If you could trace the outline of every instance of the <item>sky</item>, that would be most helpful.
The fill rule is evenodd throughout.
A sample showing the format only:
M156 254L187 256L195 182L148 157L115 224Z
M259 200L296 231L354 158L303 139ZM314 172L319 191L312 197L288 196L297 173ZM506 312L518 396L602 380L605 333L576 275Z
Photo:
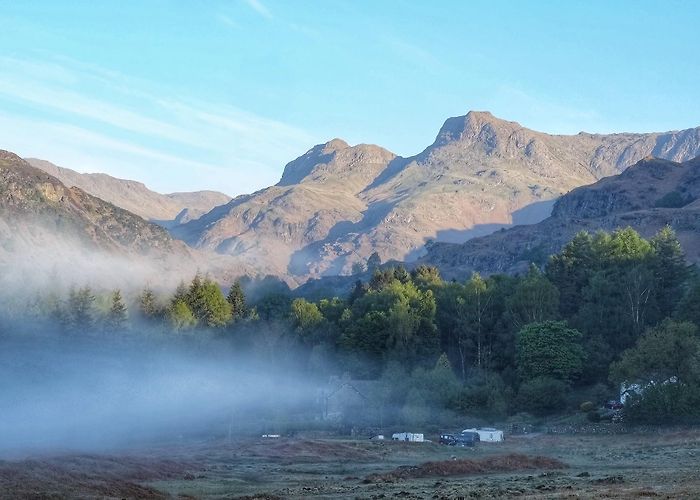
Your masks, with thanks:
M376 143L402 156L417 154L432 142L445 119L479 109L548 133L667 131L700 126L700 109L697 22L700 17L700 1L507 1L293 0L108 1L0 0L0 147L27 157L38 157L81 172L100 172L141 181L158 192L214 189L233 195L252 192L278 182L285 164L314 146L338 136L351 144Z

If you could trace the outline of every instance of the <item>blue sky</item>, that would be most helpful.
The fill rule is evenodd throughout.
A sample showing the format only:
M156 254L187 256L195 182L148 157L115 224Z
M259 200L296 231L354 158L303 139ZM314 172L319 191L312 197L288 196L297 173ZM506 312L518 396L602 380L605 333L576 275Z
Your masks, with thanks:
M549 133L662 131L700 126L699 67L697 33L700 2L686 1L440 1L289 1L257 0L31 1L0 0L0 147L27 156L39 157L81 171L98 171L141 181L161 192L214 188L233 195L252 191L277 182L286 163L316 144L338 136L353 144L361 142L377 143L403 156L415 154L431 143L444 119L478 109Z

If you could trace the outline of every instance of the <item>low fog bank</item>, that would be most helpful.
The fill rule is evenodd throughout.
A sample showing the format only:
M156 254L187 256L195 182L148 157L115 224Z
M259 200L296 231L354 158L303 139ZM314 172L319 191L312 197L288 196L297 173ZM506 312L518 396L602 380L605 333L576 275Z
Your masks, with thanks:
M155 289L174 289L181 280L190 278L197 272L199 265L187 249L170 252L153 252L151 255L92 247L77 238L52 232L49 245L44 239L37 242L21 234L2 239L0 246L0 299L6 300L24 296L48 289L67 290L73 286L89 285L93 288L118 288L125 292L138 291L148 282Z
M40 334L15 336L5 325L0 333L0 457L17 457L28 453L60 451L97 451L193 437L224 438L230 433L238 434L266 432L276 415L290 416L299 411L313 409L317 385L303 377L282 369L277 372L270 366L260 366L234 353L225 342L203 342L192 339L173 340L143 339L67 338Z

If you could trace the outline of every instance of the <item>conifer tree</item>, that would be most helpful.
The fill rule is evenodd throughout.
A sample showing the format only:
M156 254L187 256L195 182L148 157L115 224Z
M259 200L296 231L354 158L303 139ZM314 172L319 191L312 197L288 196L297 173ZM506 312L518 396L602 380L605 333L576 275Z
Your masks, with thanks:
M144 317L148 319L152 319L156 317L159 312L157 303L155 295L148 285L143 291L140 297L139 302L139 309L141 313Z
M116 289L111 296L111 305L106 318L105 325L107 331L113 332L122 330L125 328L127 320L127 309L122 298L120 290Z
M87 286L77 290L72 288L69 293L67 319L68 329L74 332L83 333L93 327L94 322L93 313L93 306L95 299L91 289Z
M230 289L227 298L228 303L231 305L231 313L233 321L245 317L246 307L245 296L239 280L236 280Z

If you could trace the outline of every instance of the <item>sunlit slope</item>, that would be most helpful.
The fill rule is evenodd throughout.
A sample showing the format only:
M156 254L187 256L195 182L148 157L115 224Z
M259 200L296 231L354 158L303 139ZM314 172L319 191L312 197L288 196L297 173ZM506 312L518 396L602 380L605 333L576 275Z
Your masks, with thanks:
M700 128L668 133L599 135L583 133L569 136L547 134L527 129L515 122L501 120L485 112L471 112L464 116L447 119L433 143L417 156L403 158L375 145L350 146L338 139L316 146L286 166L280 184L249 195L240 197L200 218L176 229L173 234L192 245L254 260L271 272L303 278L350 272L354 263L364 263L371 253L377 251L382 259L414 260L424 254L427 241L462 242L514 224L534 224L548 217L555 199L575 188L618 173L648 155L684 162L700 153Z
M578 188L558 200L554 207L552 216L535 225L517 227L488 236L471 240L461 245L442 243L433 244L423 262L438 266L447 276L468 276L472 271L487 272L509 272L525 268L530 261L543 262L547 256L558 251L578 232L584 230L592 233L598 230L610 231L619 228L632 227L645 237L649 237L668 224L675 230L690 262L700 262L700 158L680 163L650 157L640 161L620 175L605 178L592 185Z

